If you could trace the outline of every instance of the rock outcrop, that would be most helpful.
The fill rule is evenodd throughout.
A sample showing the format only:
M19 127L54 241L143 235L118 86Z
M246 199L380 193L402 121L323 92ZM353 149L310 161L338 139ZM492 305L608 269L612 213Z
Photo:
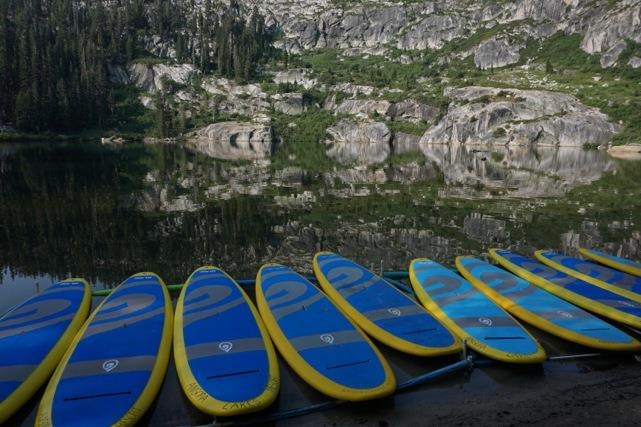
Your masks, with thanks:
M391 148L390 143L392 135L388 127L383 122L357 122L350 120L344 119L326 130L330 138L324 142L327 146L327 156L342 164L374 164L383 162L388 158L391 152Z
M130 81L134 83L139 88L148 92L152 93L163 89L163 82L167 80L180 84L186 84L198 71L193 65L189 64L168 65L162 64L151 65L139 63L131 65L128 70ZM117 78L122 78L122 74L121 76Z
M440 112L438 108L428 105L419 103L413 100L405 100L392 104L387 111L387 115L394 120L401 120L415 123L424 122L428 124L434 124Z
M292 115L297 115L302 114L305 110L305 106L304 101L303 94L299 93L287 93L283 94L279 94L272 96L272 98L274 109L285 114Z
M306 89L310 89L318 84L317 80L313 78L313 74L311 70L302 68L296 69L289 69L284 71L280 71L274 74L273 81L278 84L290 84L302 86Z
M605 61L602 60L602 65L606 67L614 64L626 45L625 40L631 40L638 43L641 42L641 3L637 0L623 0L615 3L607 2L611 8L602 14L598 13L594 10L586 30L582 41L581 48L589 54L600 53L604 55Z
M619 125L609 122L607 117L597 109L585 106L573 96L556 92L478 87L468 87L451 90L448 94L452 101L447 113L437 125L429 129L420 140L424 144L435 143L492 144L528 145L583 146L588 143L598 145L610 140L620 129Z
M622 42L629 39L641 43L641 2L637 0L598 0L594 1L522 0L511 2L471 2L464 0L409 2L345 3L337 4L329 0L304 0L293 3L288 0L243 0L249 5L257 5L274 27L283 30L284 36L276 45L292 54L312 49L331 48L343 49L346 54L382 54L391 47L410 50L439 49L452 40L461 39L499 24L507 27L500 35L508 33L520 37L546 38L559 30L568 34L577 33L583 36L581 48L589 54L607 54L606 66L616 63ZM499 67L519 61L515 42L506 45L502 38L480 37L474 54L478 67Z
M258 160L270 158L273 147L273 132L271 126L266 124L256 123L222 122L207 126L192 133L187 136L187 146L194 150L214 158L229 160Z
M494 37L481 43L474 51L474 61L477 67L484 70L498 68L517 63L520 58L519 51L522 47L519 43L515 43L504 38L498 39Z

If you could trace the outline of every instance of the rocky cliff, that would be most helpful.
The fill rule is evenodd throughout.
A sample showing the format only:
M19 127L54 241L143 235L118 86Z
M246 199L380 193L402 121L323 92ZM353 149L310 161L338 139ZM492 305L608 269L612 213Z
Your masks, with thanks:
M258 77L250 81L234 80L200 72L193 64L175 62L175 47L162 38L149 37L147 50L165 63L142 62L109 69L110 80L118 84L135 84L141 92L139 99L147 109L156 109L154 95L165 94L173 111L180 111L192 126L185 138L192 149L216 158L241 160L274 159L285 167L304 167L307 156L323 154L327 161L315 162L327 171L337 164L351 176L365 178L358 168L367 165L383 168L387 163L421 160L411 157L418 154L439 164L448 180L465 181L469 172L458 172L429 146L436 144L511 147L587 147L606 146L614 140L629 142L638 134L635 104L641 104L633 85L641 75L641 46L641 0L564 0L472 1L468 0L347 2L332 0L242 0L243 11L257 8L264 17L281 53L259 69ZM517 180L512 161L506 173L493 171L511 182ZM471 177L486 186L492 183L488 179L474 167ZM253 123L256 117L271 117L273 125ZM546 169L541 163L527 166Z
M582 35L581 48L588 53L607 53L610 59L603 62L604 67L613 65L628 39L641 43L641 3L637 0L610 1L606 0L587 1L567 0L520 0L512 2L494 1L478 2L467 0L423 1L404 2L400 1L370 2L363 4L359 2L342 2L327 0L304 0L293 3L287 0L244 0L247 5L256 5L285 35L277 44L288 52L297 53L312 49L335 48L364 53L380 53L393 48L410 50L439 49L452 40L468 37L490 28L509 28L504 32L512 36L545 38L557 31ZM493 39L480 43L475 53L478 67L501 66L512 63L518 56L518 44Z

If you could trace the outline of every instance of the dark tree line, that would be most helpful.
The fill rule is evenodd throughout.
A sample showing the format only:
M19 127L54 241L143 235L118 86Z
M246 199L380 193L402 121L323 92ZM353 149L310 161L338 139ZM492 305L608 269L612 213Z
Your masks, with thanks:
M245 19L238 3L234 1L222 10L209 0L200 8L193 0L113 0L109 2L76 0L0 0L0 123L12 123L22 131L71 131L108 125L113 115L113 92L108 69L150 55L146 50L147 42L154 34L174 47L177 61L193 62L205 73L216 73L239 80L249 80L255 72L256 65L270 54L271 41L263 19L255 10Z

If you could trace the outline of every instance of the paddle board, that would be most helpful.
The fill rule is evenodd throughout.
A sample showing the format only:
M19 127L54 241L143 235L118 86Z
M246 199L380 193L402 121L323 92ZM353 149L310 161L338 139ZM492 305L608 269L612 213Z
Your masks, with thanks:
M44 393L36 418L36 426L65 425L122 426L135 424L150 406L160 387L167 368L171 344L172 306L168 291L160 278L153 273L139 273L127 279L106 298L91 315L75 338L55 372Z
M419 356L436 356L454 353L461 350L460 342L454 336L420 305L393 286L363 267L339 255L327 252L319 252L313 259L313 269L316 277L322 288L332 301L342 309L364 331L381 342L400 351Z
M88 316L91 304L91 296L89 284L84 279L69 279L53 285L41 293L14 307L0 318L0 425L4 422L35 394L35 393L49 378L76 334Z
M192 403L202 411L215 416L231 416L257 411L269 406L276 399L280 385L280 379L276 354L267 332L252 302L236 282L222 270L214 267L202 267L193 272L182 289L176 307L173 348L177 372L182 388Z
M491 299L513 315L543 330L567 340L583 345L606 350L640 350L641 346L639 342L615 327L587 312L502 269L478 259L471 257L458 257L455 262L460 273L469 281Z
M511 316L459 275L435 262L427 259L416 259L411 262L409 271L411 284L419 300L443 323L472 349L486 356L503 362L520 363L537 363L545 360L545 352L535 339Z
M546 251L540 250L535 252L535 257L541 262L559 271L602 288L621 295L636 301L641 302L641 277L635 276L589 261L571 257L552 251Z
M513 273L533 284L551 293L591 312L601 315L636 328L641 328L641 303L568 275L539 262L533 258L525 257L507 250L491 249L488 254L502 266Z
M259 311L276 346L283 357L296 373L311 386L323 393L337 399L355 401L378 398L391 394L395 390L396 380L387 362L365 334L361 331L317 288L305 279L287 267L280 265L266 264L258 271L256 282L256 298Z
M583 256L606 266L619 270L626 273L641 277L641 262L639 262L624 258L611 255L601 251L593 250L595 249L580 248L579 251Z

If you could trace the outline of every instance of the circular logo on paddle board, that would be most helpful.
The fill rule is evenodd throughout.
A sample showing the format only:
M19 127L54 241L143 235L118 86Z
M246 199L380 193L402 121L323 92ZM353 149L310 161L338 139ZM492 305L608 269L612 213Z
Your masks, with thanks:
M478 317L478 321L482 324L488 326L492 326L493 323L491 319L483 317L479 318Z
M573 318L573 315L571 313L564 311L557 311L558 314L563 317L568 318Z
M221 342L218 347L223 351L226 353L227 353L233 348L233 344L230 342Z
M322 341L328 344L333 344L334 342L334 337L330 334L324 334L320 335L321 342Z
M105 372L110 372L118 366L119 362L118 360L114 359L110 360L108 360L103 363L102 366L103 370L107 371Z
M402 313L400 309L396 308L389 308L388 311L391 314L398 317L399 315L400 317Z

